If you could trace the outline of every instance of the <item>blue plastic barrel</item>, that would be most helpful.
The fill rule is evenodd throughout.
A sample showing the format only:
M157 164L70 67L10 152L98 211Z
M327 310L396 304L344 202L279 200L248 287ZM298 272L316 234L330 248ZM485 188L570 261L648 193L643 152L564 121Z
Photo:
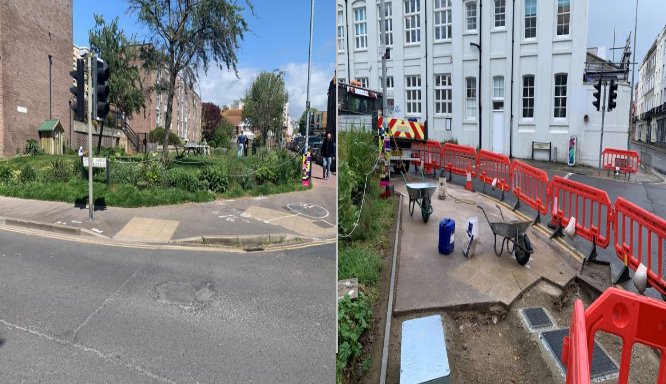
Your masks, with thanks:
M452 254L454 247L455 221L449 218L445 218L440 221L439 226L439 243L438 248L439 252L445 255Z

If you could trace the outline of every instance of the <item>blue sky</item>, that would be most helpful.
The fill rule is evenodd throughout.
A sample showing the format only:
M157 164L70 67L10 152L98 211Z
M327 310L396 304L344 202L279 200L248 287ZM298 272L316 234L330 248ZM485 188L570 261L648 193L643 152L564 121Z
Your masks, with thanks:
M244 36L238 56L239 78L231 71L214 67L209 69L208 75L202 75L200 81L202 97L204 101L212 101L221 106L244 96L246 90L260 71L279 69L285 72L292 119L298 119L305 108L310 9L310 0L275 1L267 0L254 0L253 3L255 14L244 12L251 31ZM335 4L333 0L315 0L315 21L313 37L311 88L311 104L320 110L326 108L326 92L335 68ZM74 0L73 40L75 45L88 46L88 32L94 25L93 13L102 14L108 22L118 15L120 26L129 34L135 34L139 41L146 39L146 30L136 22L136 16L128 12L128 3L124 1L108 1ZM239 0L238 4L247 8L245 1Z

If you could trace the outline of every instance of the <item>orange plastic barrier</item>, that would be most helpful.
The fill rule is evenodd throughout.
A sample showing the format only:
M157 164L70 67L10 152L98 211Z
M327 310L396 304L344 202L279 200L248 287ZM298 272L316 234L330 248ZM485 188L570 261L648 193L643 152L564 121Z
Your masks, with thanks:
M435 141L427 140L424 146L424 151L422 152L421 159L423 161L424 169L424 173L427 174L435 173L439 168L440 170L442 164L441 159L441 150L442 148L439 142Z
M633 344L638 343L646 345L660 351L660 362L657 383L666 384L666 303L647 297L614 288L609 288L584 311L584 321L580 321L582 302L578 299L574 305L574 309L569 336L565 336L562 355L562 362L567 368L567 374L566 383L589 383L593 348L596 331L603 331L619 336L622 340L622 348L618 383L624 384L628 382ZM579 344L582 337L586 340L586 347Z
M565 336L563 343L561 360L563 364L567 369L566 376L566 383L577 384L590 384L590 369L591 367L589 351L587 345L585 315L584 307L582 301L579 299L575 301L571 319L570 332L569 336Z
M666 220L653 214L622 197L618 197L615 206L615 213L613 224L615 234L614 243L617 256L630 268L635 271L641 263L647 267L649 284L666 297L666 284L663 273L663 267L664 245L666 241Z
M551 198L554 208L552 214L554 222L561 228L566 226L572 217L576 217L575 233L595 244L591 258L596 256L596 245L606 248L610 242L611 232L611 224L613 217L613 211L608 194L604 191L581 183L555 176L551 183Z
M414 159L410 162L412 166L417 167L421 166L421 152L425 150L424 149L425 145L423 143L419 142L414 142L411 146L411 153L410 157Z
M639 154L635 151L631 151L609 148L605 148L602 152L602 168L607 170L608 173L618 171L624 174L636 173L638 170L640 162Z
M548 212L550 192L548 174L544 171L518 160L514 160L511 165L512 167L512 192L517 200L516 209L521 201L524 202L533 209L537 211L539 215L544 215Z
M477 159L477 170L479 173L479 179L485 184L491 185L494 179L497 179L496 187L500 189L502 192L510 190L512 174L511 165L511 161L507 156L482 149L478 152Z
M451 174L453 173L465 176L467 172L471 172L471 177L476 177L476 166L477 154L475 149L470 146L464 146L446 142L442 148L442 154L444 169Z

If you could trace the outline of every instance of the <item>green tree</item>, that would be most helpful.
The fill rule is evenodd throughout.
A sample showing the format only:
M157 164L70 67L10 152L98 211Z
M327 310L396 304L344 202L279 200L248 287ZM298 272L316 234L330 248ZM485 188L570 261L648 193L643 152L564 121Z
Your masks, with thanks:
M223 117L219 122L211 137L210 141L214 141L217 147L221 147L225 148L229 147L230 141L234 134L236 129L234 125L230 121Z
M307 110L305 110L302 114L299 120L299 133L303 136L305 136L306 128ZM311 107L310 110L311 114L310 115L311 120L314 113L318 112L317 108ZM310 128L310 135L313 132L312 121L311 121Z
M135 47L134 36L127 37L122 29L118 28L118 17L114 18L108 25L102 15L94 14L95 26L89 32L90 49L109 64L110 76L108 83L110 89L109 100L124 121L127 117L131 116L145 108L145 94L141 82L140 71L136 64L140 52ZM97 149L98 153L101 148L102 135L100 133Z
M245 104L243 110L243 119L246 119L250 126L256 129L260 132L259 143L265 143L268 131L272 130L275 135L279 137L279 133L283 128L283 113L285 104L288 102L288 96L285 85L284 77L284 73L280 72L269 72L263 71L258 76L248 90L244 98Z
M200 0L196 1L182 0L175 1L167 0L128 0L130 11L137 14L139 22L146 26L151 37L148 42L152 44L152 49L144 50L144 58L149 67L158 68L165 73L165 81L158 85L158 91L163 89L167 96L166 100L167 110L165 116L165 131L170 132L176 83L179 76L189 83L195 82L200 68L206 74L211 60L221 68L233 69L238 75L236 52L239 48L239 43L249 28L242 14L243 8L234 1L218 0ZM163 159L168 157L167 134L163 147ZM252 4L246 0L247 7L253 12Z
M152 142L165 142L165 129L161 127L158 127L149 132L149 140ZM172 145L179 146L182 142L178 135L173 132L168 132L168 145Z

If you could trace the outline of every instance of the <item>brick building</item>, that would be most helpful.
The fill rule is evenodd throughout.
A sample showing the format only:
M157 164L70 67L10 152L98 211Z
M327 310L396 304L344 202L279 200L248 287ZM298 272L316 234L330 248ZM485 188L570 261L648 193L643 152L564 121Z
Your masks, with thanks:
M173 103L171 130L184 140L199 142L202 136L201 119L202 102L199 94L180 75L177 80ZM141 137L157 127L164 127L167 108L166 100L167 96L166 91L158 92L154 88L158 81L165 81L166 71L159 70L153 71L143 70L142 80L145 90L152 86L153 90L145 101L146 107L145 111L141 111L130 118L129 123L131 129Z
M0 3L0 155L4 157L14 155L25 148L26 142L30 137L38 141L38 128L43 121L50 118L59 119L64 127L69 127L69 89L72 84L70 74L72 59L72 0L5 0ZM69 138L70 132L65 128L65 138Z

